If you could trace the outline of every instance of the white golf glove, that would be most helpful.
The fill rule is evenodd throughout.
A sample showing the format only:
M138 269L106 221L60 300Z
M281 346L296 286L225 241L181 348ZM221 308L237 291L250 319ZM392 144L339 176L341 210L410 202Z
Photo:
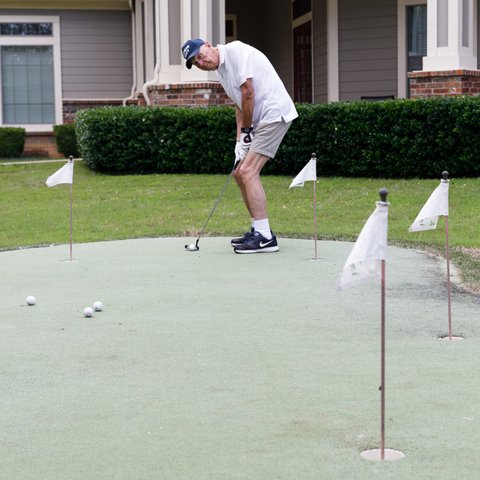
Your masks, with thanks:
M241 143L240 141L237 141L235 147L235 158L234 165L235 165L239 162L245 158L246 154L242 148Z
M253 127L247 128L241 128L240 140L236 142L235 151L235 165L240 161L245 158L250 148L254 135Z

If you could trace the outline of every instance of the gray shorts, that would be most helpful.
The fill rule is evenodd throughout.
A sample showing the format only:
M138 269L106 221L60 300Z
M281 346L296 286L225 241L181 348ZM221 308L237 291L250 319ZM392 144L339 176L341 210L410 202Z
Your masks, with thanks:
M273 159L280 145L292 122L287 122L283 121L266 124L259 124L255 131L255 135L251 145L250 150Z

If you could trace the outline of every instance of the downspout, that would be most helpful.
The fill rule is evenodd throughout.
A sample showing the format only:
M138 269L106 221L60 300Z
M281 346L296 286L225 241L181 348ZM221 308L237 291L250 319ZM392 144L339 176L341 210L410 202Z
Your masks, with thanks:
M156 24L155 33L155 37L154 41L156 45L156 63L154 68L153 79L147 82L143 85L142 90L143 96L147 105L151 105L151 101L148 95L148 91L149 87L159 84L159 77L161 65L160 56L160 47L159 42L156 41L159 36L160 18L160 9L158 5L155 11L155 26Z
M158 84L159 80L160 65L161 61L157 60L154 70L154 74L153 79L147 82L143 85L142 90L145 101L147 105L151 105L151 101L148 95L148 91L149 87Z
M129 4L132 15L131 14L132 22L132 52L133 74L133 83L131 89L131 93L129 97L124 98L122 102L123 106L126 106L128 100L134 100L135 98L136 87L137 79L136 56L136 28L135 15L134 0L129 0Z

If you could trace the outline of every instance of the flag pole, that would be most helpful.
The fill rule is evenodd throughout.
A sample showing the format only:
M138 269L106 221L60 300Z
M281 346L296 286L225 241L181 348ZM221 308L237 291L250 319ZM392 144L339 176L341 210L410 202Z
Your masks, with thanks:
M385 277L386 263L383 258L381 261L381 384L380 388L381 396L381 411L380 413L381 419L380 418L381 429L380 454L382 462L385 458L385 289L386 281ZM388 189L381 189L379 192L382 203L388 205L387 201Z
M313 188L314 196L314 239L315 255L314 260L317 260L317 209L316 188L316 181L313 182L314 186ZM316 154L312 152L312 157L315 161L315 166L316 164Z
M380 392L381 396L380 421L380 448L365 450L360 453L363 458L373 461L391 461L398 460L404 457L403 453L397 450L385 448L385 404L386 380L385 369L386 348L385 344L386 318L385 302L386 292L386 258L388 239L388 208L390 204L387 200L388 190L383 188L378 192L381 200L376 202L376 208L365 224L348 258L339 282L339 288L347 286L369 277L380 275L381 283L381 306L380 310L381 330L380 340L381 344ZM364 261L365 265L360 266Z
M445 216L446 236L446 250L447 272L447 278L448 312L448 322L449 340L452 341L452 329L451 308L451 289L450 266L449 242L448 230L449 232L448 220L448 216Z
M381 460L384 460L385 456L385 260L381 260L381 387L380 385L381 396Z
M447 286L448 308L448 326L449 340L452 341L452 331L451 308L451 289L450 266L450 262L449 239L449 231L448 214L445 217L445 235L446 239L445 244L446 259L447 265ZM447 170L442 172L443 182L449 182L448 177L449 174Z
M73 258L72 253L73 255L73 181L70 185L70 262L72 262ZM74 164L74 161L73 156L69 156L69 161Z
M385 371L386 371L385 364L386 353L385 342L385 334L386 326L385 315L386 269L386 263L385 258L380 258L381 274L381 374L380 389L381 397L380 420L380 448L363 451L360 456L372 461L393 461L401 459L405 456L401 451L385 448L385 394L386 390ZM379 192L381 201L376 204L387 208L387 217L389 204L387 201L388 189L382 188Z

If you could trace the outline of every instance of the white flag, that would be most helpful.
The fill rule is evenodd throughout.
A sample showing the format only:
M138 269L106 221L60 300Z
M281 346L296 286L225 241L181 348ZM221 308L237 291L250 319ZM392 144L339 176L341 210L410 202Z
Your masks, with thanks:
M316 159L312 158L301 171L294 179L291 184L289 188L296 187L303 187L305 181L317 181L316 170Z
M338 283L338 289L347 288L359 282L374 276L380 276L381 268L381 260L386 260L387 242L388 218L388 202L376 202L376 208L365 224L346 262Z
M433 192L410 227L408 232L422 231L436 228L439 216L448 216L448 204L449 180L441 180L440 184Z
M74 162L69 160L66 164L49 177L47 178L46 183L47 187L52 187L61 184L73 184L73 174Z

